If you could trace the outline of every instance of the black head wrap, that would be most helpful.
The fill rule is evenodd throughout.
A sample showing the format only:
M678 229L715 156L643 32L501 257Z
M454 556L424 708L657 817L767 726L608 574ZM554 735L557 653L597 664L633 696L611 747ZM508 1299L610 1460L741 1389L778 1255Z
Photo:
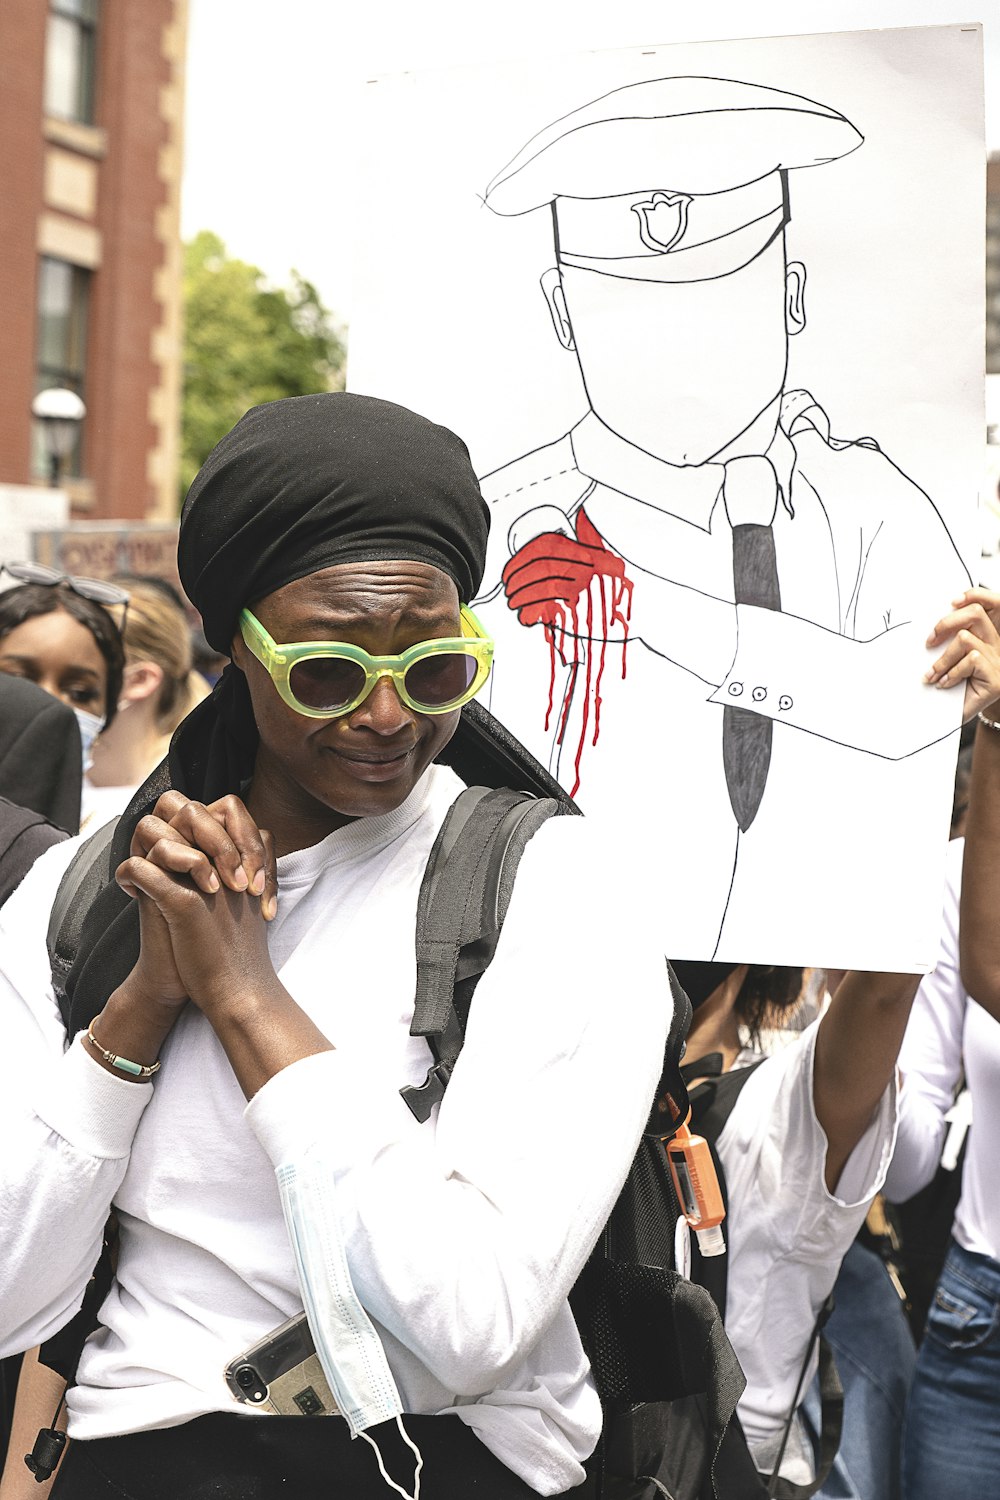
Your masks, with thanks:
M214 449L191 486L181 518L178 561L182 584L203 616L206 637L217 650L228 654L241 608L302 577L338 563L377 560L426 561L453 577L463 603L475 595L483 574L489 519L467 451L456 435L402 407L373 398L342 392L285 399L252 409ZM141 787L119 822L110 854L109 873L127 856L134 826L168 787L206 803L241 789L253 772L258 736L245 677L230 664L209 697L177 728L166 760ZM137 909L111 879L91 907L68 988L72 1001L71 1032L87 1025L135 964L139 945ZM520 747L499 752L489 715L472 713L465 755L479 780L502 772L503 759L526 754Z
M325 393L281 400L251 409L212 452L191 486L181 517L178 562L182 584L202 616L208 643L228 655L241 608L302 577L338 563L389 559L425 561L453 577L463 603L472 598L482 579L489 519L465 445L451 432L402 407L370 397L346 393Z

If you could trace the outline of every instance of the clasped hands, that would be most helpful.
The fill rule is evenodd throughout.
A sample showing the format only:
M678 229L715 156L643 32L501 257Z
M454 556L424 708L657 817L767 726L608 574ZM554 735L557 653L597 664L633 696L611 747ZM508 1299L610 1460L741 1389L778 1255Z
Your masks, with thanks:
M140 955L130 982L164 1013L180 1009L189 998L209 1015L216 1009L239 1003L240 997L260 996L278 983L268 951L266 925L277 912L277 882L274 844L270 834L259 829L241 799L230 795L206 806L172 790L160 797L152 814L140 819L132 838L129 857L116 870L117 883L139 903Z

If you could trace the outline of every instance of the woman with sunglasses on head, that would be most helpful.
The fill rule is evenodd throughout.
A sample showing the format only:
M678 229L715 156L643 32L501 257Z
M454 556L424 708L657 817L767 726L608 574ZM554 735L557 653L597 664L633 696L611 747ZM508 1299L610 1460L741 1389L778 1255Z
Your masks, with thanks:
M416 902L429 852L462 783L439 760L489 671L491 648L466 605L481 580L488 519L464 445L447 431L384 401L338 393L283 401L250 412L207 460L181 517L179 571L212 645L233 657L217 688L174 735L167 770L153 777L116 834L117 879L94 904L71 983L75 1040L69 1048L40 978L45 959L13 973L0 923L0 978L5 1010L18 1009L25 1085L9 1125L20 1155L0 1168L0 1327L10 1349L44 1340L78 1307L112 1202L121 1228L116 1273L67 1395L71 1444L52 1491L58 1500L114 1496L143 1500L275 1500L422 1494L425 1500L502 1500L578 1492L601 1427L600 1404L566 1299L629 1169L660 1071L670 1008L651 920L623 881L615 895L585 873L614 859L593 821L557 817L526 848L495 957L479 986L463 1052L442 1105L420 1125L400 1098L400 1085L423 1083L431 1055L412 1035ZM306 1297L329 1302L312 1324L348 1419L250 1414L225 1383L226 1365L302 1310ZM50 899L65 863L57 850L38 865L13 920L30 925L31 902ZM57 1202L62 1230L54 1237L47 1216Z
M34 563L6 563L3 570L19 582L0 593L0 672L31 680L74 710L80 730L84 766L89 765L91 748L97 735L114 720L122 683L124 656L119 623L110 611L126 605L128 592L102 580L70 577Z

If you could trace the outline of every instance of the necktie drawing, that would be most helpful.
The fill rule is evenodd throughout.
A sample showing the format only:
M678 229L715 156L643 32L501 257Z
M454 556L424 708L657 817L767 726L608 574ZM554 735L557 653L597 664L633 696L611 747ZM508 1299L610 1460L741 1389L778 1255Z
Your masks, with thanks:
M777 509L778 485L773 466L764 456L733 459L726 466L723 497L732 527L734 592L736 605L745 604L779 611L781 606L772 523ZM770 718L743 708L726 705L723 711L723 760L730 803L740 831L745 833L753 823L763 797L771 759L773 724Z

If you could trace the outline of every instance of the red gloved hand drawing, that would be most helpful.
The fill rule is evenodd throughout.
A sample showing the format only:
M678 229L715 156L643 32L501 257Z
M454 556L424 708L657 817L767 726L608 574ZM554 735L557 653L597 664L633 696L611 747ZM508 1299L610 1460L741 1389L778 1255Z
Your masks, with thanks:
M521 626L542 624L549 651L549 693L544 725L548 731L555 708L557 715L555 735L557 745L562 747L568 728L575 745L572 796L580 789L582 756L587 743L596 744L600 730L602 696L601 691L607 648L613 637L621 650L621 676L626 675L626 654L633 583L625 576L625 561L609 550L581 507L575 515L575 537L560 531L544 530L517 549L503 570L502 579L509 608L517 612ZM568 676L564 677L558 709L555 702L557 676L568 667Z
M567 605L571 608L588 593L593 579L604 577L621 582L624 578L624 561L607 549L582 509L575 516L576 537L553 531L543 532L530 540L511 557L503 570L502 579L509 607L517 612L522 625L529 626L541 623L550 627L563 627Z

